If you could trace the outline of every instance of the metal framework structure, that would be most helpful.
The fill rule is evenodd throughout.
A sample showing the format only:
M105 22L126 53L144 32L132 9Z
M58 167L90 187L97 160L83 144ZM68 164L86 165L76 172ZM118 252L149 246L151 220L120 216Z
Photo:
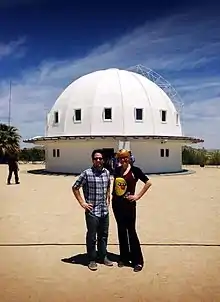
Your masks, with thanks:
M126 70L135 72L147 78L158 86L166 93L173 103L178 113L180 114L182 113L184 104L176 90L169 82L156 72L151 69L139 64L128 68L129 69Z

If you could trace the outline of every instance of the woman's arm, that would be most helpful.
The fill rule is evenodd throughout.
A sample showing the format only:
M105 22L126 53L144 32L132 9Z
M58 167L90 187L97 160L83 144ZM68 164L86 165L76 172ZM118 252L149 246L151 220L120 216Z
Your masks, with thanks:
M149 180L149 178L143 173L141 169L137 167L133 167L133 169L132 169L136 179L137 179L141 180L144 184L144 185L141 190L137 194L131 195L130 195L126 198L131 201L136 201L138 200L148 191L152 184Z

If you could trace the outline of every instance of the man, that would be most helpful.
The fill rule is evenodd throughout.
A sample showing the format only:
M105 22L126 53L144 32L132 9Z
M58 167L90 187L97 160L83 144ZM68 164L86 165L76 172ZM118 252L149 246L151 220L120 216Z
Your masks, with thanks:
M7 184L10 185L11 183L12 174L14 173L15 179L15 183L17 184L21 183L19 181L18 170L19 172L18 161L17 156L15 154L11 154L10 156L9 154L8 160L8 164L9 172L7 180Z
M113 173L115 170L119 165L119 161L117 157L117 153L115 151L114 156L112 160L112 165L113 169L112 167Z
M133 152L129 151L130 157L130 164L133 165L134 165L135 159L135 158L132 153Z
M97 257L96 252L96 236L97 240L98 257L101 262L108 266L113 266L113 264L107 257L107 245L109 225L109 215L110 193L110 174L108 170L103 167L103 157L102 150L94 150L92 153L92 158L93 166L90 168L83 171L72 187L73 193L81 206L85 211L85 217L87 229L86 242L88 259L89 261L88 268L93 271L97 270L97 265L96 261ZM80 193L80 188L83 187L84 200Z

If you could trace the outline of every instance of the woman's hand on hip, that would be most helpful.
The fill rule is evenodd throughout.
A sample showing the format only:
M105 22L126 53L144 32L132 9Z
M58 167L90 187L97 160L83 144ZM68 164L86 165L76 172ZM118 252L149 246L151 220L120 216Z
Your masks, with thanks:
M126 198L131 202L136 201L139 199L137 195L128 195Z

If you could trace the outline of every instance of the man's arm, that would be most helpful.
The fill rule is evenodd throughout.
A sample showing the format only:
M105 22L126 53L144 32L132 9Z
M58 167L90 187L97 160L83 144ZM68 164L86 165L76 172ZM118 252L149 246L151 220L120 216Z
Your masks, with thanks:
M18 160L16 160L15 164L18 171L19 171L19 167Z
M109 180L107 192L107 204L109 207L111 198L110 187L111 183L110 176L109 174Z
M85 202L81 195L80 190L81 187L85 184L86 180L86 174L87 173L83 172L82 173L73 185L72 187L72 191L74 195L81 207L85 209L86 210L92 210L92 205Z

